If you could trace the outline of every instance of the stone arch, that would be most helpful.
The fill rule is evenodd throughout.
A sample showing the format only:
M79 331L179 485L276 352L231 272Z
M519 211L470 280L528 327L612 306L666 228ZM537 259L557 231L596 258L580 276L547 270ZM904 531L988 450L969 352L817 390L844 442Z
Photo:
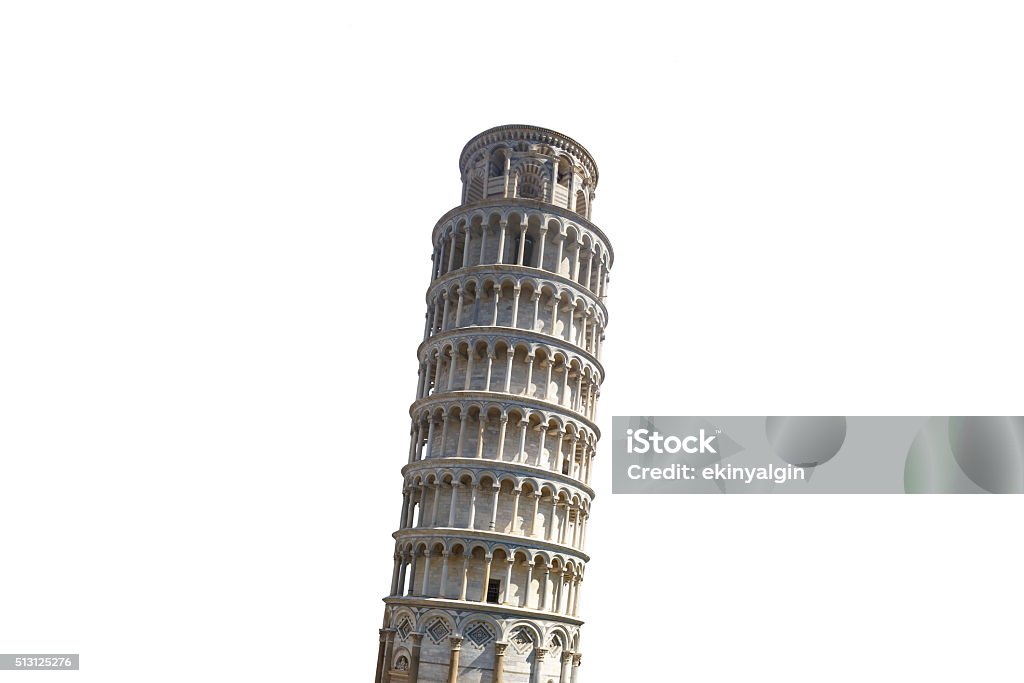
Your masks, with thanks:
M409 634L416 631L418 622L416 614L410 609L406 607L400 607L393 612L390 622L391 626L396 632L396 638L399 642L403 642L407 640ZM404 626L403 622L407 622L408 628Z
M531 649L537 646L543 641L543 637L540 631L535 625L528 621L522 620L518 620L507 625L507 639L512 646L518 651L522 652L522 648L528 647ZM519 637L517 642L517 634L523 634Z
M456 624L452 616L442 610L432 609L424 612L420 619L420 631L424 634L423 643L426 647L428 642L432 641L434 645L439 645L447 649L449 636L457 635Z
M562 651L571 649L571 644L572 640L570 635L565 627L561 625L555 625L548 628L545 641L548 645L552 649L557 645Z
M529 486L533 492L538 492L541 490L541 485L535 477L531 476L524 476L521 481L521 487Z
M558 185L568 188L570 184L574 170L572 160L564 154L559 154L557 158L556 169L556 181Z
M509 151L507 147L503 145L498 145L493 148L489 155L489 165L488 174L490 178L503 177L506 171L506 165L509 158Z
M412 658L410 651L404 647L398 647L394 652L391 666L391 670L395 672L408 672L410 669Z
M542 200L545 196L547 185L547 174L541 164L531 161L524 161L516 165L515 172L515 197L529 199Z
M577 190L576 194L574 210L580 215L584 217L588 217L588 204L584 190Z

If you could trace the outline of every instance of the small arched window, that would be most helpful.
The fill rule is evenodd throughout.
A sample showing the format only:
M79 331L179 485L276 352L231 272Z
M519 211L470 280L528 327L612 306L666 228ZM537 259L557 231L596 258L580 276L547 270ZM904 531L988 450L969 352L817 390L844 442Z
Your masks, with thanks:
M535 199L540 199L542 192L542 188L541 179L538 175L531 173L521 175L518 186L518 196L522 198Z
M557 174L557 183L562 186L568 187L572 171L571 164L563 157L558 161Z
M490 177L500 177L504 175L507 158L504 149L498 149L493 152L491 156L489 174Z
M585 196L583 191L578 191L576 195L576 212L582 216L586 217L587 215L586 201Z

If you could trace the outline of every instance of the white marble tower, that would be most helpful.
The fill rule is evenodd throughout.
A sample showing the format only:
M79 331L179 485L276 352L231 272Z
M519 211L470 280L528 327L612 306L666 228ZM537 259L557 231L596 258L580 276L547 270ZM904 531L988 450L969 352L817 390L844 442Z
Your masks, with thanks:
M605 371L599 359L608 314L604 304L613 254L606 236L589 220L599 172L591 155L575 140L554 131L527 125L505 125L472 137L461 152L462 203L439 219L432 233L433 254L424 339L417 350L420 366L407 464L403 468L403 501L396 539L393 575L380 636L376 683L576 683L580 664L580 598L587 560L585 541L592 500L591 473L599 431L593 419Z

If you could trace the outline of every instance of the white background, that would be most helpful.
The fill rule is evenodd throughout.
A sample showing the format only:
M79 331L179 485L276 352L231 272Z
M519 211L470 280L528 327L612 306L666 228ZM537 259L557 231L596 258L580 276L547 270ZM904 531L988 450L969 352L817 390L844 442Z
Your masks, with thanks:
M1021 407L1021 253L1024 122L1022 17L1017 3L935 2L621 4L561 3L371 4L209 2L8 2L0 14L0 652L81 652L83 681L260 680L371 681L396 527L429 270L431 227L461 196L456 159L466 139L495 124L530 123L560 130L586 144L602 169L593 216L615 247L600 424L607 435L613 414L1019 414ZM598 460L584 614L582 681L937 680L1019 681L1024 592L1020 497L627 497L610 495L610 442Z

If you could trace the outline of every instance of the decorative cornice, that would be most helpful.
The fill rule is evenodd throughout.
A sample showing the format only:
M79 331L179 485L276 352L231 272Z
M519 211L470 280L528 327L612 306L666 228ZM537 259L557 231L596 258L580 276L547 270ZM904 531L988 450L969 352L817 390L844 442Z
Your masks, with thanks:
M434 334L423 341L417 349L417 358L422 360L422 355L427 348L450 339L468 336L472 337L499 340L511 339L511 340L536 343L571 352L584 358L594 366L600 374L601 382L605 380L605 372L603 364L594 354L571 342L541 332L517 328L498 326L470 325L450 329Z
M457 471L467 469L498 473L508 473L524 479L534 479L547 481L580 491L588 496L591 502L596 498L596 494L590 486L567 475L547 469L525 464L506 461L500 461L484 458L448 457L446 458L429 458L408 463L401 470L404 479L408 474L421 470L448 469Z
M564 555L568 556L584 563L589 563L590 556L583 552L570 546L520 535L508 534L492 531L473 530L464 528L440 527L414 527L396 530L391 536L396 540L444 538L449 539L471 539L490 542L497 547L508 547L512 549L528 549Z
M529 266L514 264L480 264L451 271L432 281L425 295L425 301L429 305L436 293L451 281L472 277L478 278L483 275L491 274L499 277L503 275L516 276L520 279L529 278L541 281L545 280L557 283L565 288L575 290L580 297L590 302L602 312L604 319L604 324L608 326L609 320L607 308L603 301L591 290L568 277L550 271Z
M420 409L425 405L461 402L465 401L485 405L493 405L532 409L542 412L563 415L584 425L594 433L595 443L601 439L601 430L594 421L573 409L551 402L531 397L494 391L462 390L445 391L418 399L410 406L409 415L414 421Z
M610 269L614 264L614 251L610 241L603 231L590 220L567 208L539 200L519 198L509 198L495 197L470 204L462 204L451 209L442 216L436 223L431 235L431 243L436 244L439 231L443 228L443 224L456 215L463 213L470 214L476 211L505 206L511 209L531 209L542 213L555 214L570 222L578 224L592 232L600 238L608 252Z
M576 626L581 626L585 622L579 618L556 613L495 604L416 596L389 596L382 599L388 605L406 605L429 608L439 608L462 612L475 611L509 617L519 616L534 619L540 619L559 622Z

